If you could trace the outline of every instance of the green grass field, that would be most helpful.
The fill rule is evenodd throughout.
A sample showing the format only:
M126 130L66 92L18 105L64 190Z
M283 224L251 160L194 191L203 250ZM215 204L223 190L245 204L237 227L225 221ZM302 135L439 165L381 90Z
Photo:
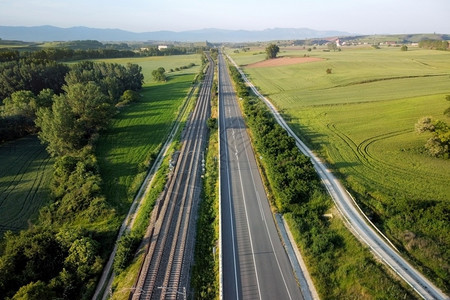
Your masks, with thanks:
M53 163L46 151L45 146L41 145L36 136L29 136L18 140L6 143L0 146L0 236L7 230L14 231L27 228L29 220L36 216L39 208L48 201L48 186L51 176Z
M450 246L450 225L448 221L448 210L450 199L450 161L430 157L423 153L423 148L428 136L415 134L414 125L421 116L431 116L450 123L450 118L444 116L442 112L450 105L444 96L450 93L450 52L436 51L413 48L405 52L397 48L368 49L344 47L341 52L331 52L282 49L279 56L302 56L306 55L323 58L324 61L284 66L257 68L243 67L251 80L283 113L290 124L319 155L326 160L349 188L373 219L399 247L408 251L408 255L432 278L442 287L448 284L450 277L449 254L447 250ZM238 54L228 51L238 64L245 65L264 59L264 55L258 50ZM327 68L333 69L331 74L326 73Z
M104 181L104 192L109 202L119 209L120 214L125 214L145 174L151 155L157 152L167 136L182 104L186 97L195 76L199 72L200 60L200 55L188 55L186 56L178 56L156 57L132 59L108 60L110 62L125 63L129 62L138 64L142 66L145 79L141 101L123 109L121 113L114 118L106 132L102 134L99 140L96 152L99 160L102 177ZM168 81L164 83L155 83L151 78L151 71L161 66L168 70L187 65L192 62L198 66L178 72L168 73Z

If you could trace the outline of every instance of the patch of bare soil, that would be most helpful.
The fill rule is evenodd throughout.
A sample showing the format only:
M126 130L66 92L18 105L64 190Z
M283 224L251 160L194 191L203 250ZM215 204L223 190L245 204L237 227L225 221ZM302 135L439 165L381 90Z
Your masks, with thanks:
M280 57L259 62L247 65L246 67L249 68L254 68L269 67L280 66L297 64L304 63L320 61L324 60L322 58L312 57L291 57L285 56L287 57Z

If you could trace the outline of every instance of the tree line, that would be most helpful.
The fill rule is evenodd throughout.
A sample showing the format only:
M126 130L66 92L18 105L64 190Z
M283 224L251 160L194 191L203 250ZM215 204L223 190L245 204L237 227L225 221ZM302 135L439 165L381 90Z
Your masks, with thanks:
M207 49L204 47L169 47L165 49L158 49L158 46L148 46L142 49L145 50L115 49L95 47L89 49L73 49L68 47L54 48L48 48L30 51L21 51L9 49L0 50L0 62L16 61L20 59L44 59L56 61L72 61L92 59L121 58L149 56L159 56L182 55L195 53L199 53Z
M67 299L87 298L92 293L116 232L105 232L101 228L103 223L114 218L116 214L101 192L102 183L94 150L96 140L101 130L105 128L116 110L115 106L122 102L126 94L135 93L142 87L143 79L141 67L131 64L124 66L117 64L82 62L69 67L66 74L61 73L64 83L60 88L61 92L57 93L47 88L40 91L37 95L31 91L18 90L13 92L6 98L2 107L2 117L20 116L35 123L40 140L47 145L48 152L55 158L54 171L50 186L50 195L49 204L41 208L36 222L28 229L15 234L11 232L6 233L0 244L0 295L14 299L47 299L55 297Z
M120 58L141 56L138 53L130 50L104 49L81 49L59 48L46 48L46 49L31 51L5 50L0 51L0 62L13 61L26 58L31 59L44 59L56 61L71 61L91 59Z
M440 50L448 50L449 46L449 42L444 40L423 40L419 42L419 47L422 48Z

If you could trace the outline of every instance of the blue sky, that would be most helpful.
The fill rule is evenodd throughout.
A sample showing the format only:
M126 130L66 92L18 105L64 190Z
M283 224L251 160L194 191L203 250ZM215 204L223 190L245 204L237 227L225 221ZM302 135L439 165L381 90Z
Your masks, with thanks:
M84 26L98 28L117 28L137 32L165 30L178 31L209 28L259 30L270 28L301 28L305 27L318 30L338 30L353 33L369 34L398 33L450 33L450 0L248 0L114 0L0 0L0 25L19 26L52 25L62 27Z

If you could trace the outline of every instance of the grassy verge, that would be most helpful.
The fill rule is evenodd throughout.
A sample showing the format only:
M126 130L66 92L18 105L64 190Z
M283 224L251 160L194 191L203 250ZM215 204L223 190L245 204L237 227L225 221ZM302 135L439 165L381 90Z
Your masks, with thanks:
M148 226L149 218L154 205L157 199L163 190L167 181L168 167L170 155L168 155L155 175L154 181L150 191L145 199L143 199L143 204L137 215L135 223L131 233L138 238L142 239ZM135 256L132 262L119 274L115 276L111 291L112 295L111 299L128 299L130 292L138 277L140 268L144 258L144 252L142 250ZM173 154L173 150L169 152Z

